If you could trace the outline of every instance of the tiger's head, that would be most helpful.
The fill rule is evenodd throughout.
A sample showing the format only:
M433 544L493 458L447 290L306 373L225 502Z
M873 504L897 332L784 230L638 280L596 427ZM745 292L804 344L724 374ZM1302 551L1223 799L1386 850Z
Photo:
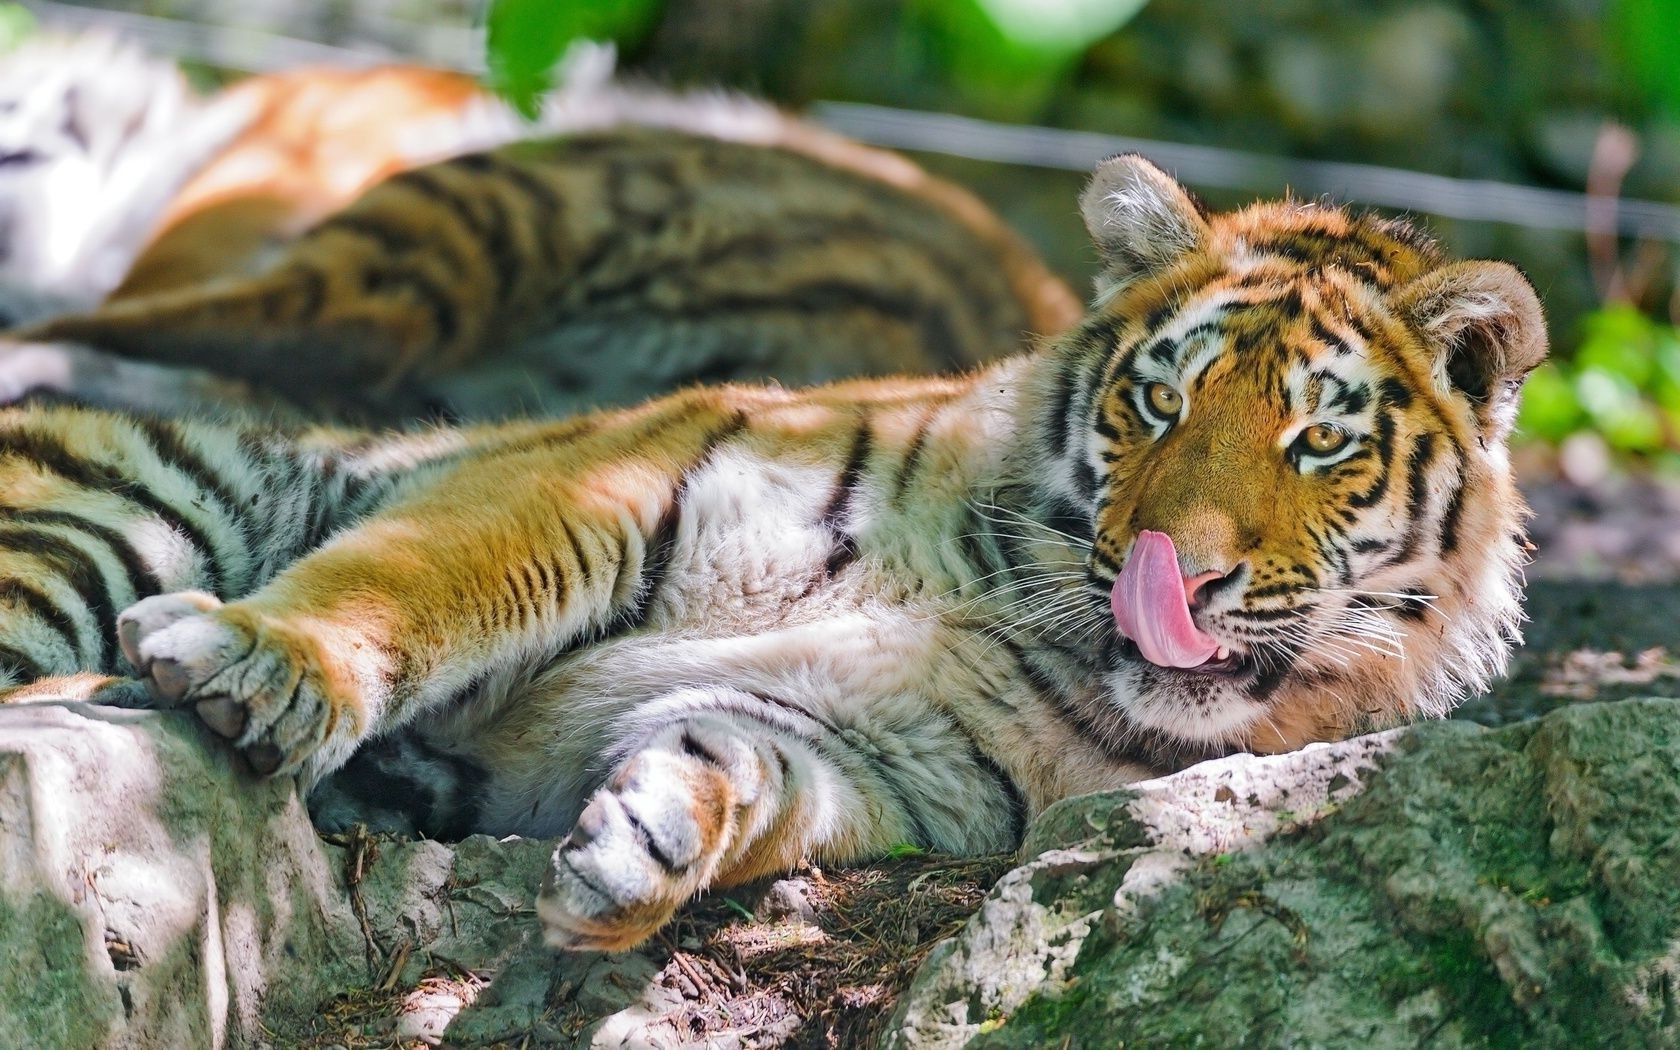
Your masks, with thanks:
M0 56L0 326L14 326L65 311L91 308L116 286L146 243L170 198L216 150L232 139L253 115L242 101L208 104L195 97L178 68L114 37L94 32L70 37L41 35Z
M1504 262L1448 262L1429 240L1401 222L1308 203L1266 203L1215 215L1149 161L1128 154L1103 163L1081 199L1083 217L1104 261L1096 302L1081 324L1053 345L1033 394L1036 491L1089 536L1083 601L1100 603L1113 625L1103 644L1101 701L1120 724L1184 750L1281 750L1420 715L1439 715L1502 672L1519 634L1525 507L1513 483L1506 449L1522 382L1546 354L1545 324L1535 292L1519 271Z

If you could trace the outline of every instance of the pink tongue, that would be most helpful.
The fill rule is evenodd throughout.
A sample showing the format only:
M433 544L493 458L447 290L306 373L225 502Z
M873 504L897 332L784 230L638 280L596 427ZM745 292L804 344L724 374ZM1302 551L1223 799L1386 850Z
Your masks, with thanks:
M1214 656L1220 644L1197 628L1191 617L1172 538L1161 532L1143 531L1138 535L1130 555L1111 593L1111 607L1120 632L1136 643L1144 658L1160 666L1183 668L1199 666Z

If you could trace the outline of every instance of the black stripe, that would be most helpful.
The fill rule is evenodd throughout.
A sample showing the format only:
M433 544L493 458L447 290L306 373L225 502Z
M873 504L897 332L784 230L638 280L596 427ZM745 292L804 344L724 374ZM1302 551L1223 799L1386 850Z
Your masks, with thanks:
M512 234L512 221L502 199L498 194L492 192L480 196L485 208L485 217L479 228L485 252L494 275L496 284L494 302L507 303L517 288L520 276L526 271L525 261L515 244Z
M313 264L297 261L286 263L284 269L276 271L270 280L261 282L258 286L264 289L254 305L256 311L266 324L280 330L295 324L307 324L313 322L326 299L328 278Z
M0 643L0 666L12 669L18 676L20 685L46 677L45 670L31 657L14 647Z
M110 670L110 640L115 631L116 613L103 576L94 560L78 546L55 535L31 528L0 524L0 543L10 552L28 554L44 562L70 586L93 618L94 649L91 653L76 645L93 670Z
M1403 563L1415 554L1418 546L1420 521L1425 511L1429 494L1427 490L1427 471L1433 459L1434 447L1434 434L1426 433L1419 436L1407 459L1407 498L1401 548L1384 563L1390 565Z
M1251 700L1258 703L1266 703L1282 685L1293 668L1297 658L1297 653L1291 649L1275 643L1272 647L1273 661L1262 669L1248 686L1245 691Z
M1379 502L1387 492L1392 472L1396 423L1392 414L1385 412L1378 418L1375 442L1379 460L1379 468L1376 481L1365 492L1355 494L1349 498L1349 504L1356 508L1369 508Z
M1379 384L1379 390L1383 401L1389 406L1398 410L1409 408L1413 400L1413 395L1399 379L1389 377L1382 380Z
M149 567L139 553L117 530L68 512L31 509L17 509L0 505L0 521L15 521L20 523L56 526L80 532L103 543L123 568L130 589L136 600L158 594L170 589L169 585Z
M445 165L408 169L388 179L388 184L410 188L446 210L470 233L475 235L479 232L478 215L472 201L447 184L439 173Z
M679 875L686 867L675 864L654 839L650 831L628 806L620 799L620 808L643 850L669 875Z
M1064 367L1057 371L1055 378L1056 385L1050 400L1049 409L1041 424L1048 454L1051 459L1060 459L1066 454L1071 418L1072 406L1079 387L1078 381L1080 377L1076 368Z
M685 730L680 736L680 747L685 754L698 759L704 763L719 769L725 768L726 764L722 758L703 745L690 731Z
M596 571L594 564L578 535L575 531L569 518L562 514L559 521L560 526L578 564L581 575L586 579L592 577ZM550 575L546 567L544 571L545 578Z
M425 248L429 242L421 237L416 229L399 216L388 214L364 212L351 212L329 218L317 231L317 235L335 232L345 233L373 242L384 256L400 256Z
M1395 611L1402 617L1409 620L1420 621L1424 619L1430 607L1430 601L1425 592L1412 590L1401 592L1400 603Z
M1459 528L1464 508L1465 482L1463 475L1464 457L1456 442L1452 444L1458 469L1454 472L1452 489L1445 507L1439 532L1439 549L1442 554L1449 554L1456 550L1459 540Z
M569 270L563 257L561 240L564 230L564 201L558 192L528 167L498 153L482 153L457 158L454 162L467 170L489 173L510 183L538 214L523 220L537 246L545 272L557 280Z
M78 630L73 617L54 603L49 596L26 581L15 579L0 579L0 603L11 603L30 613L43 622L64 640L73 653L80 650Z
M1022 841L1029 816L1029 810L1026 798L1013 778L997 763L977 748L971 738L970 742L972 757L976 764L995 780L1009 802L1010 843L1017 845Z
M81 487L110 494L147 510L187 537L202 554L208 590L220 594L222 577L215 550L204 531L160 499L137 479L124 476L108 465L75 457L56 437L24 429L17 429L0 434L0 455L13 455L32 462Z
M928 410L920 422L911 440L894 479L892 497L895 505L901 501L924 453L931 428L939 413L939 407Z
M873 443L869 414L864 413L858 423L848 456L831 497L818 522L832 536L832 547L824 566L825 577L831 578L858 558L859 550L856 538L847 528L849 513L865 471Z
M1093 428L1097 434L1112 443L1119 444L1124 442L1125 437L1109 419L1106 412L1099 411L1093 422Z
M606 638L638 629L646 624L654 602L668 572L688 487L694 475L704 468L718 449L749 426L745 413L736 412L730 419L707 435L694 459L682 472L673 488L669 501L650 535L644 538L642 562L637 573L639 586L632 602L607 625L599 637Z
M961 531L956 540L959 552L965 562L975 570L974 580L992 580L1002 571L1017 568L1003 557L1001 549L986 535L990 521L971 507L960 524Z
M1316 604L1304 604L1296 607L1267 609L1233 609L1227 614L1234 618L1258 622L1275 621L1305 616L1318 608ZM1257 595L1249 594L1251 599ZM1288 588L1291 592L1296 588Z
M388 296L392 290L405 289L432 317L431 346L448 347L456 341L461 332L461 305L445 285L414 264L376 269L370 268L363 273L363 289L371 296ZM404 362L405 370L417 366L419 362Z
M240 506L241 500L202 458L187 446L178 427L167 421L149 417L137 417L134 421L135 426L147 439L160 461L188 476L197 486L213 495L226 511L233 511Z

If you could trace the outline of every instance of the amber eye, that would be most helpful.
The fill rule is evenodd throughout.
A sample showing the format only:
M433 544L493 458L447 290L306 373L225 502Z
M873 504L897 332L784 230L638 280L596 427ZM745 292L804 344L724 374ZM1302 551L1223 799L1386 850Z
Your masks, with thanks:
M1145 395L1150 408L1161 417L1168 419L1175 418L1183 407L1183 397L1181 393L1169 385L1162 383L1150 383L1146 389Z
M1305 450L1317 455L1326 455L1334 453L1344 448L1350 439L1349 433L1341 428L1330 424L1316 424L1306 429L1302 434L1300 440Z

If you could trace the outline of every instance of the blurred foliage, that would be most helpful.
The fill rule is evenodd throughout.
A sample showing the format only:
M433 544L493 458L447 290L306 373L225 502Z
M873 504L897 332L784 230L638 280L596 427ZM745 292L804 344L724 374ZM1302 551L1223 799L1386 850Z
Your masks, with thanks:
M555 68L571 43L582 39L633 45L652 28L662 7L662 0L493 0L487 16L487 62L492 87L528 117L536 116L541 96L552 86Z
M1680 0L1614 0L1609 11L1609 26L1621 67L1637 98L1680 117Z
M0 52L11 50L37 30L37 24L35 17L28 9L17 3L0 3Z
M1680 329L1650 317L1631 306L1619 304L1606 307L1586 317L1580 346L1571 360L1551 362L1534 372L1525 388L1519 426L1526 436L1557 443L1582 430L1596 431L1616 451L1644 455L1680 452Z
M1148 0L910 0L902 29L907 46L921 49L934 76L968 101L996 119L1031 119L1069 79L1089 47L1114 33L1137 13Z

